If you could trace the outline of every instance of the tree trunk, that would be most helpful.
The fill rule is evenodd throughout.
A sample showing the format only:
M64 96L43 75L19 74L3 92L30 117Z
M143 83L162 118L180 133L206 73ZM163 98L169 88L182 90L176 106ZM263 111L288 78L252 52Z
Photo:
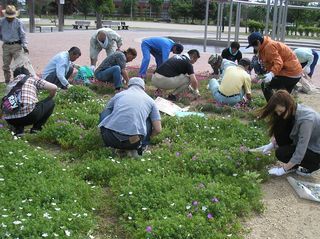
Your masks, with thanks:
M97 12L96 15L96 25L97 29L102 28L102 18L101 14Z

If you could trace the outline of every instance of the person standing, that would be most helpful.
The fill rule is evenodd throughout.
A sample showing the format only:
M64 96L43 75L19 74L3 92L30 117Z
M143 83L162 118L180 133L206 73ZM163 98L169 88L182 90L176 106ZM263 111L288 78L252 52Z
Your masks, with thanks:
M136 50L133 48L129 48L125 51L117 51L106 58L99 66L94 73L96 78L100 81L113 83L116 91L120 91L123 86L123 83L126 84L128 83L129 77L128 73L126 69L126 62L130 62L136 58L137 54Z
M315 50L307 48L298 48L294 50L294 52L298 59L303 69L304 73L308 75L311 78L313 74L319 58L319 56L317 52Z
M143 56L142 62L141 65L139 72L139 76L143 78L147 77L146 76L146 73L149 65L150 59L150 54L154 57L156 62L157 68L169 58L169 55L171 51L175 54L181 54L183 50L183 45L176 43L172 40L168 38L164 37L152 37L150 38L144 39L141 44L141 48Z
M69 88L71 85L68 80L72 74L74 69L73 62L78 59L81 55L81 50L77 47L71 47L68 51L64 51L59 53L52 58L47 65L44 70L42 74L42 78L49 82L50 82L56 85L60 88L65 89Z
M98 126L100 128L102 137L106 147L110 147L125 150L130 150L132 156L137 156L137 154L141 155L143 151L149 143L150 138L160 133L162 128L161 125L161 118L160 113L154 101L145 91L145 84L143 79L136 77L134 77L129 80L128 89L117 94L110 99L102 113L100 115L100 122Z
M242 54L240 50L240 44L237 42L232 42L230 46L231 47L225 48L222 52L221 57L228 60L239 63L239 62L242 58Z
M268 102L275 90L284 89L291 93L295 86L299 81L301 77L302 73L302 68L297 58L292 50L286 45L284 43L272 40L269 36L262 36L260 32L252 32L248 37L248 42L249 44L246 48L252 47L256 50L260 60L268 72L263 77L261 86L265 98Z
M22 21L17 18L19 14L14 5L7 5L6 9L2 10L4 17L0 21L0 38L3 42L2 48L3 50L3 68L5 83L9 83L11 78L10 65L13 59L15 60L23 57L23 53L29 53L27 46L26 34L24 28Z
M119 50L122 45L122 39L120 35L110 28L100 28L93 34L90 40L90 56L91 68L94 72L100 50L105 49L107 57L108 56L115 52L114 48L115 42L117 46L117 48L115 49Z
M168 97L169 100L176 101L177 99L177 95L185 90L190 86L194 93L199 96L198 83L197 79L194 72L193 64L200 58L200 54L198 50L192 49L186 54L180 55L176 55L172 57L163 63L155 72L152 77L152 84L159 89L170 90L174 90Z

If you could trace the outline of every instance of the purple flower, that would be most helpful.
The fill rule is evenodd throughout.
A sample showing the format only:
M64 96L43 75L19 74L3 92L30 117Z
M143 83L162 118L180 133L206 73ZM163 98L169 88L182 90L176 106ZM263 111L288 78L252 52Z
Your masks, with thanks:
M0 123L0 128L3 128L4 126L4 125Z
M192 213L188 213L187 216L188 218L192 218L193 214L192 216Z
M219 202L219 199L215 197L214 196L211 200L211 202L215 203Z
M152 231L152 227L151 226L147 226L146 228L146 232L150 233Z
M256 159L257 161L261 160L261 158L257 157Z
M208 219L213 219L213 216L210 212L207 216Z
M176 156L179 157L180 156L180 152L176 152Z
M193 201L192 204L193 206L197 206L198 205L198 201Z

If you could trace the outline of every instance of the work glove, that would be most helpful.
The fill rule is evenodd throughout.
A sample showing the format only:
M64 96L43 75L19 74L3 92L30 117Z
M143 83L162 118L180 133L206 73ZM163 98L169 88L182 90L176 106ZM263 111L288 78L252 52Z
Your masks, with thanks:
M189 85L189 89L195 96L200 97L200 93L198 89L194 89L191 85Z
M303 70L306 75L308 75L309 74L311 70L309 66L306 66L306 68L305 66Z
M271 81L274 76L274 74L272 72L268 72L270 73L265 74L263 80L266 84L267 83L271 82Z
M23 47L23 49L24 53L30 54L29 53L29 51L27 47Z
M264 154L269 154L272 152L270 151L274 149L274 145L271 141L269 144L262 146L261 147L249 150L249 151L254 152L260 152Z
M280 176L284 175L288 173L289 172L285 171L283 167L276 167L272 168L268 170L269 175Z
M95 66L93 65L91 65L90 68L94 73L95 70Z
M67 87L68 90L70 88L74 86L72 84L68 84Z

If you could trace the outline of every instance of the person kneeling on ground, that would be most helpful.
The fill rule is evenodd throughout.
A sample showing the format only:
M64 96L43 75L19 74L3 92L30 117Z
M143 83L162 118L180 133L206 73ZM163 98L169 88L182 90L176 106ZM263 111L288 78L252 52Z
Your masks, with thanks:
M209 82L209 89L211 92L213 97L216 101L220 103L225 104L232 106L236 104L241 102L246 95L246 100L251 100L251 77L247 72L249 69L251 64L250 59L244 58L239 61L239 66L231 66L226 69L220 85L217 80L213 78Z
M275 138L269 144L256 149L254 151L262 151L263 153L267 153L274 149L277 159L283 163L282 167L278 168L278 167L270 169L269 174L280 176L295 170L297 174L304 176L308 176L320 169L320 114L309 107L296 103L291 95L286 90L279 90L271 97L266 106L265 106L257 112L260 119L268 118L269 130L269 135Z
M116 90L117 91L121 90L122 87L123 89L123 83L127 85L129 78L128 73L126 69L126 63L131 61L136 58L137 54L136 50L133 48L129 48L125 51L117 51L112 54L105 59L99 66L96 70L95 73L95 77L100 81L106 82L110 82L114 83L114 86ZM123 76L123 80L122 82L122 78Z
M226 69L231 66L236 66L238 65L234 62L226 59L224 59L220 56L216 54L217 55L211 55L208 60L208 64L212 67L213 71L213 77L219 79L217 78L222 78Z
M190 85L193 92L197 95L199 95L198 84L193 68L193 64L200 58L200 54L198 50L192 49L186 54L180 55L176 55L172 57L166 61L157 69L152 77L152 84L156 87L160 89L168 90L175 89L168 97L169 100L176 101L177 99L177 95L187 89Z
M53 112L55 105L53 98L55 95L57 90L57 86L42 79L30 76L23 85L21 89L21 103L22 107L16 112L11 114L5 114L4 112L4 117L8 124L14 128L14 132L16 136L21 136L24 132L24 127L28 125L33 125L29 133L35 133L42 130L42 127ZM8 94L14 85L15 85L26 76L30 74L28 70L22 66L14 70L14 79L12 83L7 87L6 91ZM37 91L41 89L49 90L49 97L41 101L38 101Z
M160 113L154 101L145 91L145 84L143 79L136 77L129 79L128 89L118 93L108 102L106 107L100 115L100 122L98 127L100 127L101 133L105 146L125 150L129 150L132 156L142 155L142 152L149 143L150 141L150 137L154 136L160 133L162 128L161 125L161 120Z
M225 48L222 52L221 55L222 58L235 62L236 60L239 65L239 62L242 58L242 54L240 50L240 44L237 42L232 42L230 46L230 47Z

